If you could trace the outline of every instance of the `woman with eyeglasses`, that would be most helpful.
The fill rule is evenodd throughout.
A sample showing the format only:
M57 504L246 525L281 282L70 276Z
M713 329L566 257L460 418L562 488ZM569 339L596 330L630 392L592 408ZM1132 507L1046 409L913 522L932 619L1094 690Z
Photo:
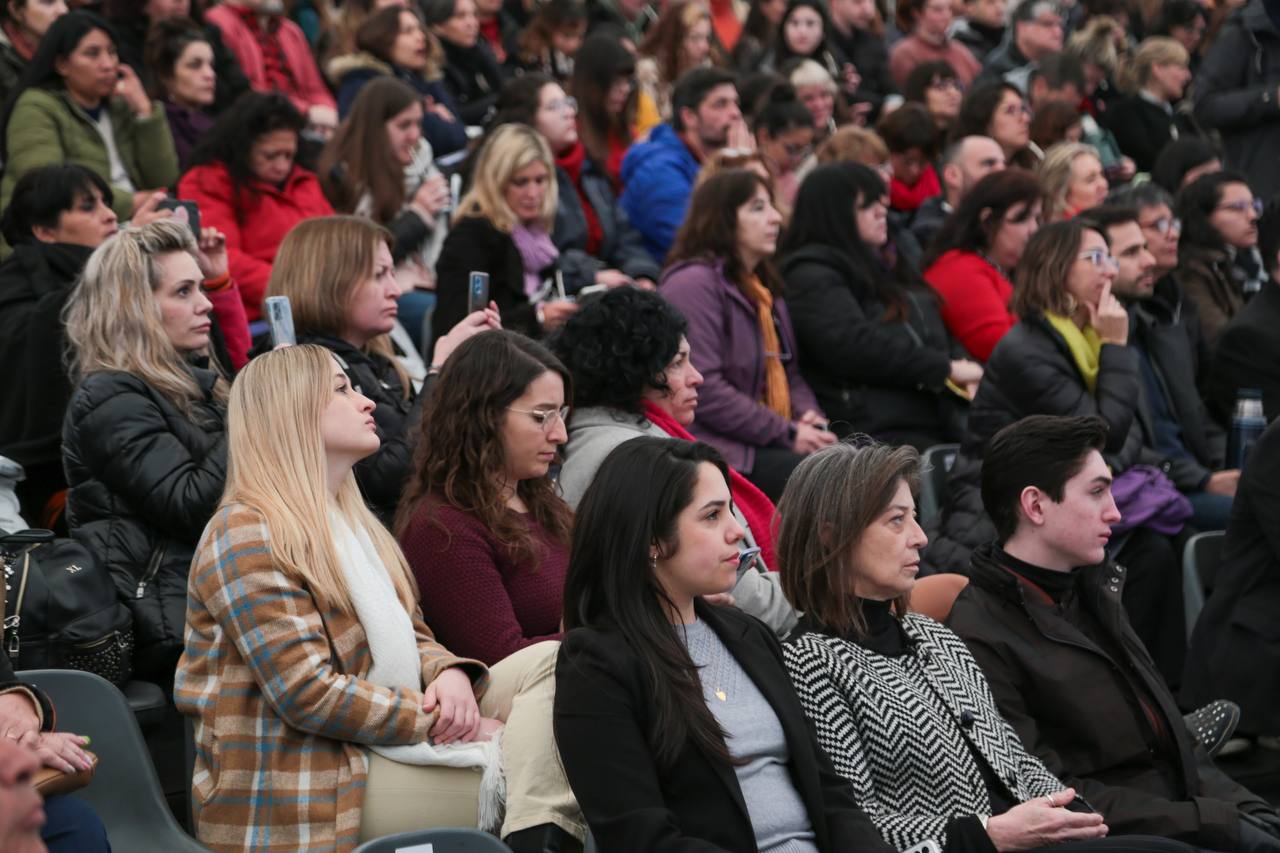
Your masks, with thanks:
M763 103L749 120L759 150L763 156L772 178L775 200L785 219L789 219L801 178L801 170L812 154L815 134L813 117L805 106L798 100L796 91L789 82L778 82L768 91Z
M952 359L950 340L940 314L936 296L923 282L912 265L893 250L889 242L885 184L872 168L852 163L821 165L807 176L798 194L794 217L781 247L781 268L796 333L803 371L838 434L867 433L878 439L920 447L959 440L966 400L983 376L982 367L969 359Z
M546 141L555 159L555 177L559 200L550 237L560 253L558 263L567 293L573 294L590 285L613 287L625 284L654 288L660 270L644 247L641 235L630 224L602 164L591 158L579 136L577 101L549 76L529 72L507 83L499 99L493 126L515 122L533 127Z
M394 530L421 589L430 591L421 601L424 616L441 642L457 653L491 664L540 641L559 639L572 514L548 474L567 439L566 423L572 392L570 373L544 346L510 331L479 334L459 347L444 368L417 438L417 449Z
M958 116L950 137L955 140L974 135L987 136L996 140L1003 150L1007 164L1035 170L1044 154L1030 140L1030 110L1021 92L1010 83L1000 80L980 84L969 90L962 100Z
M1178 263L1173 272L1174 279L1198 308L1205 340L1211 347L1225 326L1265 283L1267 278L1258 249L1258 220L1265 205L1254 197L1245 177L1237 172L1218 172L1202 176L1189 185L1178 196L1175 209L1183 224L1178 246Z
M576 57L573 75L568 87L578 104L577 128L587 156L602 168L611 181L615 195L621 191L621 163L633 140L661 121L656 107L648 96L642 96L635 84L636 57L615 34L602 31L587 37Z
M697 420L691 434L721 450L730 464L776 502L792 470L805 455L836 440L811 389L799 370L796 338L779 279L770 261L776 249L782 217L774 206L769 182L754 171L734 169L716 174L695 189L660 284L660 293L687 318L692 363L704 377Z
M934 61L919 64L908 76L903 88L905 102L922 104L927 110L937 130L939 147L945 143L945 137L958 118L964 91L964 87L951 64L945 61Z

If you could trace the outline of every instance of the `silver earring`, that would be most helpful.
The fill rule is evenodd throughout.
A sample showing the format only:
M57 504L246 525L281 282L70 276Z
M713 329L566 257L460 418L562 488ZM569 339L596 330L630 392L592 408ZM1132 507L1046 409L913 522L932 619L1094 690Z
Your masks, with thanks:
M650 555L650 567L651 571L656 570L656 566L658 555L656 551L652 551Z

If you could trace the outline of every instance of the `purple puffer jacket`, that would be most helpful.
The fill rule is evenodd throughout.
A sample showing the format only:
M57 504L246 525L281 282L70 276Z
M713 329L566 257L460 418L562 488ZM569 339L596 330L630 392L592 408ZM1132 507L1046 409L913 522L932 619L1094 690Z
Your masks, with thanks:
M735 285L725 277L721 261L697 260L678 263L664 271L659 293L684 314L687 321L692 364L703 374L696 419L690 432L718 449L732 467L747 474L753 469L756 447L789 447L789 422L761 404L765 384L764 353L756 309ZM795 336L784 300L777 297L773 308L781 332L785 368L789 383L793 415L798 417L809 409L822 412L812 391L800 374Z

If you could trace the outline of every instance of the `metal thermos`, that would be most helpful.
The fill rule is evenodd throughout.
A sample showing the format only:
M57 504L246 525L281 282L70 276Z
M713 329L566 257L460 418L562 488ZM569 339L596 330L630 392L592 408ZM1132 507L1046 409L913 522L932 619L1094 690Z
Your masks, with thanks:
M1260 390L1243 388L1239 390L1231 423L1226 460L1228 468L1243 469L1250 451L1267 426L1262 404L1262 394Z

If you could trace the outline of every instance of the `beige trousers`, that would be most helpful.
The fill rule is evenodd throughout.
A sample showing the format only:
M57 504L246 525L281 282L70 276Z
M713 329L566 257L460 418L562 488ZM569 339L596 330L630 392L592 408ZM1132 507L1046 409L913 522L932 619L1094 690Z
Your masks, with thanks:
M587 827L563 771L552 729L555 663L560 643L547 641L522 649L491 667L488 689L478 703L482 715L504 721L502 748L507 797L501 836L551 822L584 841ZM479 770L398 764L371 752L360 829L360 843L389 834L436 827L477 825L478 795L481 774Z

